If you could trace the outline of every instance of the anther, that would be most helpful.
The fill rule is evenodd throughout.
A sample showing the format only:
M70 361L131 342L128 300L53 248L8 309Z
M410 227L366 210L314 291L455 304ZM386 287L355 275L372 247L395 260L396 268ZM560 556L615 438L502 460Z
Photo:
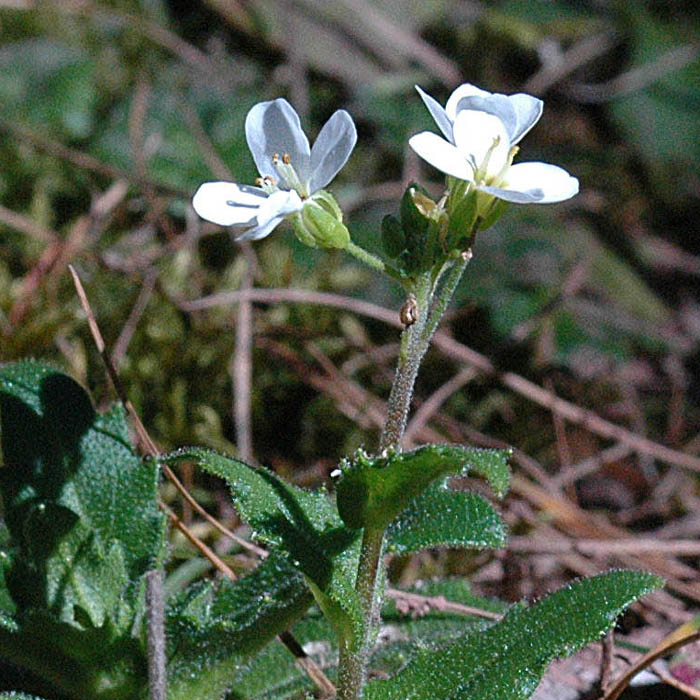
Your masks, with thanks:
M282 157L282 161L285 165L289 165L291 161L290 156L288 153L284 153Z

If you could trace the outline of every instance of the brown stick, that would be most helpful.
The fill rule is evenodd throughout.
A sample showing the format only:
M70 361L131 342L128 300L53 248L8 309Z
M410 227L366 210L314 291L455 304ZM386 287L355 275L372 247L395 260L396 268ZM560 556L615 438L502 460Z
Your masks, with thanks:
M451 357L475 367L485 374L496 378L505 386L543 407L555 412L572 423L581 425L601 437L628 445L636 452L649 455L662 461L700 473L700 458L690 454L672 449L634 433L602 418L592 411L571 403L515 373L498 371L490 359L455 340L446 331L438 331L434 338L434 345ZM395 312L372 303L335 294L314 292L297 289L254 289L221 293L196 300L179 302L179 307L186 311L196 311L224 304L231 304L246 300L268 303L274 303L282 301L319 304L340 308L376 319L396 327L402 326Z

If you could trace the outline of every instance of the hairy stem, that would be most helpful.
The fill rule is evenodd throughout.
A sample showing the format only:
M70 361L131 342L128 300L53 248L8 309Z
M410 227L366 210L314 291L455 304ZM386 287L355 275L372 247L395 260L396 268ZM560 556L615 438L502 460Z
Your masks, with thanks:
M413 322L405 326L402 336L397 367L388 403L386 421L380 440L379 450L393 449L400 451L412 399L415 382L422 359L471 257L471 252L467 250L449 270L439 286L429 273L425 273L417 280L413 290L416 312L412 317ZM383 565L384 543L384 531L366 529L363 535L356 585L356 590L359 596L364 620L364 637L358 649L346 641L341 643L339 662L339 673L338 700L360 700L363 694L368 662L379 618L385 572Z
M383 261L378 257L370 253L363 248L350 241L345 249L349 253L367 265L381 272L385 271L386 267Z

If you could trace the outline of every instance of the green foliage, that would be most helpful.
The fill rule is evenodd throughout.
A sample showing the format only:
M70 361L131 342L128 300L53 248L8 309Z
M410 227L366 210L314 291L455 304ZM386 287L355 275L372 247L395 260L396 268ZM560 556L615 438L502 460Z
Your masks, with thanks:
M589 579L578 581L530 606L519 605L511 609L503 620L484 631L471 634L441 649L421 651L401 672L391 679L369 682L365 694L366 700L390 700L399 697L403 700L449 700L456 697L468 697L472 700L524 700L534 692L548 663L555 658L569 655L605 632L624 608L638 598L663 584L660 578L649 574L631 571L614 571Z
M337 487L338 508L343 521L351 528L367 527L371 529L383 530L418 496L435 480L447 474L466 474L470 469L486 477L499 495L503 495L509 483L509 470L507 464L508 451L485 450L449 445L427 445L410 452L398 453L393 452L381 457L372 457L360 451L354 460L345 462L342 471L342 477ZM440 498L439 491L434 491L434 498Z
M405 665L421 648L441 646L475 630L481 630L488 624L482 619L434 609L416 616L398 612L393 601L388 601L382 612L384 627L380 632L369 666L374 673L393 674ZM313 691L313 684L298 668L289 652L279 642L275 641L265 647L259 655L237 671L230 695L237 700L245 698L264 698L268 700L299 699L303 691ZM337 647L330 624L313 607L306 617L295 624L292 630L294 636L332 680L336 679ZM503 612L508 607L497 601L487 600L474 595L465 580L428 581L412 591L423 595L443 596L452 601L494 612Z
M250 659L277 635L287 629L306 612L313 599L300 573L280 553L273 553L251 573L236 581L204 582L188 587L171 605L168 612L167 636L169 648L168 676L173 690L170 697L174 700L180 698L215 699L232 686L233 681L240 669L246 667Z
M478 494L452 491L444 482L429 487L425 492L415 498L388 528L387 538L389 551L401 554L420 551L427 548L445 547L490 548L496 549L506 545L506 527L498 513L491 504Z
M323 490L311 492L287 483L268 470L253 467L235 459L202 449L187 448L161 458L169 465L184 460L194 461L203 469L225 479L229 484L237 510L252 528L254 538L287 554L291 563L304 575L320 607L333 623L342 638L353 638L360 634L362 626L360 609L354 588L359 544L358 532L345 527L329 497Z
M700 155L700 144L697 138L697 108L700 101L700 67L697 44L697 21L682 25L658 20L642 5L633 9L619 2L616 7L629 37L630 55L626 70L648 71L652 65L657 68L667 63L676 64L673 69L662 70L640 89L624 92L612 101L610 108L612 118L626 136L650 173L650 182L656 193L674 207L695 198L697 193L693 181Z
M395 258L401 272L407 276L413 276L430 270L446 257L445 241L441 234L442 220L439 215L436 204L425 189L412 182L406 189L402 197L399 208L399 216L388 215L383 218L381 228L383 248L390 258Z
M48 676L61 690L80 698L131 698L143 681L145 670L143 652L137 634L142 613L143 574L158 563L163 554L164 519L157 510L157 471L154 465L144 464L131 449L123 411L117 407L102 415L95 412L87 394L76 382L48 365L26 360L0 368L0 413L3 463L0 479L6 529L2 538L3 582L0 594L3 624L0 633L0 654L20 667Z

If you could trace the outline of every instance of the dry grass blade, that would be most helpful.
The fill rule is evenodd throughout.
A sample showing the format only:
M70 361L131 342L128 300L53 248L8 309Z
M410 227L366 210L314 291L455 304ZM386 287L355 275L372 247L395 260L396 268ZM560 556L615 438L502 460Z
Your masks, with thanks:
M68 265L78 295L86 315L92 336L103 361L111 381L121 401L133 422L141 443L147 454L157 458L159 451L147 432L126 394L107 350L98 325L81 281L73 266ZM334 686L312 659L302 652L303 657L297 656L300 646L289 632L285 632L279 638L296 657L300 666L325 696L331 687L335 693ZM184 487L176 476L167 465L162 465L164 473L190 505L210 523L224 534L248 549L256 552L261 556L265 556L266 552L243 540L231 532L206 512ZM166 511L171 521L215 567L230 579L235 580L235 574L209 547L192 533L164 504L160 503L159 507Z
M453 359L473 366L488 376L494 376L505 386L543 407L556 412L564 419L582 426L601 437L628 445L636 452L649 455L662 461L700 473L700 457L672 449L625 429L602 418L593 411L581 407L566 400L513 372L500 372L489 358L456 341L446 331L438 331L434 337L434 345ZM217 294L190 301L180 301L178 305L183 310L192 312L225 304L253 301L266 303L291 302L319 304L339 308L376 319L401 329L401 322L397 313L373 303L336 294L316 292L298 289L249 289Z
M604 693L601 700L617 700L633 678L642 670L650 665L657 659L700 638L700 618L697 618L682 625L664 639L655 647L638 659L633 666Z

